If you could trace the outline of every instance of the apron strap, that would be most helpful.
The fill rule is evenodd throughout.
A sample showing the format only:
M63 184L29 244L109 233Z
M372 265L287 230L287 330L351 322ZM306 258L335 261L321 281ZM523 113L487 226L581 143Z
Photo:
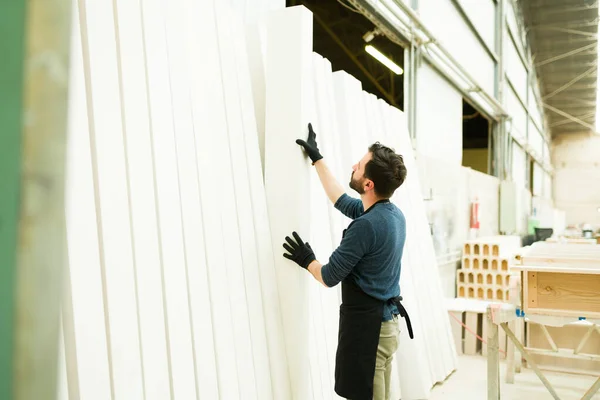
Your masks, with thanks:
M406 323L410 339L414 339L413 333L412 326L409 315L404 307L401 303L402 298L403 297L399 296L398 297L390 299L389 302L393 303L397 308L399 312L401 317L404 318Z

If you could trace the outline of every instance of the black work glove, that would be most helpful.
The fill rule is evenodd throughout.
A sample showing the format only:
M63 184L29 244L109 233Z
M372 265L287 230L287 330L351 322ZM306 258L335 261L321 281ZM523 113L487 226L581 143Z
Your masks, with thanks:
M295 140L297 144L302 146L312 161L313 165L317 161L323 158L318 149L316 139L316 133L313 131L311 123L308 124L309 133L307 141L299 139Z
M307 269L310 263L316 259L315 255L313 251L308 242L304 243L303 241L296 232L293 232L293 235L296 241L295 243L288 235L285 239L288 242L283 244L283 247L291 254L284 253L283 256L288 259L293 261L303 268Z

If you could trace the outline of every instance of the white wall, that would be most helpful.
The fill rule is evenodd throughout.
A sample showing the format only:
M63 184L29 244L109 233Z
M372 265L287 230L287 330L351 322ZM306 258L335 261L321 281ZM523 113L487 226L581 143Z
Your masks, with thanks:
M480 228L478 234L479 237L497 235L499 231L499 192L500 182L498 178L470 169L465 169L468 192L468 197L471 202L474 198L478 198L480 204L479 209Z
M512 169L511 167L512 177L513 181L517 184L519 188L525 189L527 181L526 154L522 147L515 142L513 142L512 157Z
M526 143L527 129L528 120L527 117L527 111L519 99L512 87L508 86L506 92L505 99L505 103L507 110L511 116L511 120L509 124L509 131L512 137L520 143L522 144Z
M591 136L587 134L573 134L561 136L555 139L552 152L555 171L554 175L553 190L556 208L565 210L567 224L591 223L600 225L600 214L597 210L600 205L600 136Z
M417 80L417 110L416 125L417 151L422 154L458 165L462 163L462 95L432 67L424 61L418 71Z
M520 96L523 101L526 101L527 91L527 72L526 67L518 52L517 47L508 35L505 41L505 57L506 73L516 92Z

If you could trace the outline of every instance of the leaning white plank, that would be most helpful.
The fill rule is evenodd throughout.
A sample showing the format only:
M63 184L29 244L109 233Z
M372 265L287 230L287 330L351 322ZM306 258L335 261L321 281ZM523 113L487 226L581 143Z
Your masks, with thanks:
M409 167L406 181L398 192L399 196L395 196L394 199L403 211L407 220L407 239L405 245L405 259L403 263L403 269L411 272L411 281L417 294L424 292L428 279L421 261L422 256L418 250L418 243L423 239L416 235L416 227L413 205L411 201L411 186L417 177ZM436 343L431 341L435 332L431 327L429 313L429 296L419 295L416 321L422 326L422 335L427 343L423 356L428 357L428 364L430 372L435 362L431 355L432 349L437 350ZM405 133L402 126L393 126L390 116L390 106L386 104L382 106L377 102L375 107L379 109L380 115L374 114L373 118L385 121L387 126L383 128L387 136L383 141L389 146L394 148L404 156L405 164L409 162L406 150L402 145L402 137ZM385 107L385 112L381 113L381 107ZM401 284L407 281L402 277Z
M361 101L361 82L343 71L338 71L332 74L334 83L337 115L337 119L339 126L340 135L343 135L340 141L342 152L342 165L352 166L360 160L367 150L365 146L367 142L359 139L361 134L360 131L364 132L365 125L364 120L363 110L359 105Z
M334 293L313 282L309 287L311 335L310 340L311 358L314 362L314 367L310 369L313 374L313 382L318 382L321 387L320 393L315 386L315 399L330 398L333 387L330 377L330 371L334 368L329 366L329 359L325 337L329 335L323 322L323 313L328 313L336 308L328 307L327 301L328 295ZM322 188L318 177L313 168L310 168L310 197L305 200L310 204L310 230L309 237L304 239L312 243L316 258L325 262L331 251L331 231L329 227L328 200ZM320 125L320 116L314 105L318 106L318 74L315 68L315 62L320 56L312 54L312 84L308 89L309 96L313 99L310 112L313 116L311 120L316 130Z
M306 238L310 229L308 200L310 196L310 162L295 143L296 139L306 135L309 118L309 88L312 82L312 15L305 7L292 7L271 13L268 23L268 45L266 77L265 187L267 198L278 285L280 292L284 331L293 398L302 399L313 399L313 384L310 373L309 352L309 309L308 285L312 284L310 275L292 262L282 258L284 238L294 230Z
M241 20L237 19L221 2L217 2L216 6L219 43L224 99L226 106L227 129L225 133L228 140L237 212L237 229L239 234L243 264L243 270L248 308L253 361L255 371L256 395L259 399L263 399L272 397L267 345L261 294L256 244L254 233L254 221L251 202L247 201L250 197L250 188L248 180L246 155L243 138L242 110L240 106L237 79L233 79L237 73L235 58L235 47L232 25L242 25Z
M402 386L402 394L407 398L427 398L430 385L429 379L425 379L429 374L428 363L422 358L426 351L426 342L421 332L425 331L425 327L421 327L419 317L413 324L416 337L414 341L408 338L405 327L401 325L402 332L399 355L396 360ZM354 106L353 111L356 115L356 126L361 128L354 132L357 137L357 144L361 135L371 134L371 128L367 123L368 110L364 92L350 78L347 84L352 84L356 89L349 94ZM413 282L413 274L410 268L410 240L408 236L404 249L404 254L402 262L402 273L400 281L403 296L414 301L416 292ZM367 139L362 139L361 143L364 143L365 147L372 143ZM401 187L397 192L396 196L400 195L406 188ZM411 301L404 303L411 312ZM400 205L406 216L408 210L404 206ZM405 367L410 364L410 368ZM407 224L409 226L408 217Z
M139 1L116 3L116 23L118 27L118 43L124 115L124 132L127 155L130 195L134 253L137 269L138 304L140 324L140 334L146 399L162 399L170 396L170 376L165 327L161 262L159 247L152 154L144 53L144 45Z
M65 344L64 335L61 322L59 330L58 360L57 367L58 377L57 382L57 389L56 400L68 400L69 398L68 378L67 373L67 367L65 351Z
M440 373L437 377L438 381L445 379L451 371L456 368L456 353L449 320L446 318L446 311L442 305L443 297L439 273L435 257L435 253L429 230L423 202L420 196L415 193L421 193L419 179L414 179L414 190L412 200L414 211L418 219L419 237L428 238L420 241L420 252L425 259L424 264L429 270L428 288L433 300L432 318L439 324L437 332L441 352L437 354L441 359ZM416 165L414 154L410 145L410 136L406 130L404 136L404 145L407 149L408 165L411 169L416 170ZM403 113L391 107L392 113L396 115L395 124L405 126L406 124Z
M197 387L200 393L208 398L218 398L218 384L214 344L209 285L208 281L204 241L202 210L199 188L199 176L195 148L195 143L189 87L190 80L186 52L186 34L185 17L189 10L182 0L174 0L166 3L166 31L169 66L169 76L164 79L170 79L173 119L175 132L176 152L181 203L183 235L187 273L195 366Z
M341 234L345 224L341 213L334 208L323 189L317 174L314 170L311 175L311 182L314 193L311 197L311 216L313 233L311 238L320 251L316 258L326 263L330 255L341 240ZM331 81L326 81L325 75L327 66L324 59L317 54L313 54L314 72L315 103L318 117L313 125L317 132L317 140L326 162L333 174L336 165L335 148L337 129L332 129L332 120L335 116L335 106L331 98L327 94L326 87L332 85ZM335 395L333 390L334 382L335 360L339 319L339 287L324 289L321 285L317 285L316 289L321 298L321 312L315 316L316 324L323 327L324 353L327 357L327 363L321 360L321 365L325 365L327 374L325 384L330 389L326 392L327 396ZM328 73L332 73L330 67Z
M423 333L427 339L426 351L429 359L429 367L432 372L430 386L436 382L444 379L455 367L447 365L453 361L450 353L454 352L449 323L440 319L445 312L438 310L438 305L441 300L441 287L435 283L440 281L435 263L434 252L428 230L422 229L421 224L427 225L421 199L414 193L420 193L418 186L418 180L414 175L412 180L407 176L406 187L407 195L402 202L410 209L410 220L414 221L410 226L407 218L408 229L407 240L412 270L417 264L419 273L414 281L420 293L427 294L419 298L418 309L418 317L426 327L427 331ZM396 146L402 149L408 171L415 170L415 163L408 133L402 129L397 137ZM392 127L404 127L405 123L401 112L388 106L388 112L392 114L386 119L392 122ZM433 267L426 264L431 263Z
M334 137L338 136L337 125L334 123L335 115L334 105L331 101L327 89L330 88L332 83L326 79L326 60L319 55L315 53L313 58L314 68L314 83L318 120L318 124L313 123L313 127L317 130L317 142L331 172L336 177L341 175L338 165L337 148ZM344 225L343 215L337 210L330 206L329 200L325 196L319 196L324 199L327 205L327 210L329 214L331 240L333 247L341 242L341 232L340 227ZM317 188L324 194L326 193L320 188Z
M231 300L229 294L227 273L224 267L225 249L228 238L224 237L219 210L219 199L214 195L214 191L220 184L218 175L206 172L211 171L215 164L221 162L220 155L213 150L217 145L214 135L214 131L220 122L212 111L213 100L221 93L221 87L213 78L220 75L215 22L212 2L202 4L193 0L185 0L188 11L186 21L186 43L191 81L190 90L195 138L196 159L198 164L200 194L202 205L203 226L206 249L207 272L210 288L213 331L219 388L219 397L225 399L235 399L240 397L237 367L235 355L232 310ZM203 42L203 46L198 46L197 42Z
M247 54L241 25L234 25L234 41L236 49L237 80L242 116L244 134L242 138L245 147L246 155L248 180L250 187L250 198L254 220L254 226L263 303L266 332L269 354L269 361L273 398L291 398L290 387L285 348L280 303L280 299L275 276L273 253L263 178L262 164L259 151L257 127L252 99ZM262 108L264 114L264 97Z
M224 96L223 80L228 79L223 72L223 63L219 60L220 54L215 54L221 68L213 78L218 88L214 94L212 112L215 117L215 124L212 128L212 134L219 152L220 179L218 188L220 196L218 209L221 215L223 235L226 241L227 250L225 253L224 262L229 283L229 295L233 305L231 309L234 323L234 347L237 360L238 378L241 395L246 398L252 398L256 397L255 370L253 364L253 351L251 338L248 305L244 276L244 269L238 223L238 213L236 201L234 177L228 139L227 105ZM216 27L217 39L217 47L223 46L219 31L220 24L216 21L218 13L215 12L223 5L217 1L214 1L215 18L212 25Z
M412 371L404 369L399 378L407 384L402 387L403 396L410 398L420 398L428 393L433 384L432 369L435 363L431 356L430 348L435 343L430 343L433 327L428 323L429 301L428 296L418 295L423 291L422 282L426 279L417 248L418 242L421 238L417 237L415 232L414 213L410 199L411 193L410 184L417 178L409 172L406 180L393 199L400 206L406 216L407 234L404 252L402 277L400 281L403 295L406 300L406 305L415 327L415 341L404 341L404 345L417 346L419 350L421 367L425 369L426 373L422 371L417 375ZM399 145L403 131L400 127L396 127L397 134L389 134L388 145L403 150L398 150L404 157L406 165L407 161L406 149ZM400 354L405 350L401 347ZM389 117L386 122L391 123Z
M68 253L68 262L65 279L66 291L70 292L71 301L65 301L64 307L72 307L73 331L68 334L73 338L65 342L65 350L76 354L74 369L71 377L79 385L81 398L96 400L111 398L111 380L109 362L110 355L107 346L107 328L105 324L105 306L103 302L103 278L101 268L94 182L88 120L86 92L78 4L74 1L73 16L73 38L71 56L69 95L68 142L66 168L65 212Z
M322 136L325 140L324 156L334 175L340 184L347 187L351 173L351 164L343 165L341 141L346 139L342 139L337 118L337 106L335 100L332 66L328 60L324 59L322 68L323 78L323 84L325 89L324 98L324 103L328 110L325 117L329 127L324 131ZM333 336L328 335L328 346L331 360L330 364L335 366L335 356L337 345L337 334L339 322L339 306L341 303L341 289L338 285L334 294L336 309L335 314L333 318L328 319L329 329L333 332L337 333ZM332 243L334 248L338 246L341 241L342 232L348 226L350 219L346 217L341 213L330 208L334 212L330 213L332 229Z
M427 340L424 334L430 327L422 325L422 320L417 312L415 324L415 309L411 307L410 301L405 303L412 317L416 340L409 339L404 321L402 319L400 328L403 333L401 337L400 350L397 354L396 366L399 380L402 384L401 389L403 398L414 399L427 398L432 384L429 378L429 365L423 356L427 354ZM396 201L404 194L405 199L408 191L406 187L401 187L392 200L400 207L406 217L407 235L402 262L402 273L400 281L402 296L415 299L415 294L420 293L415 285L415 280L419 275L419 264L415 259L416 255L411 245L418 239L411 235L411 210L404 200L400 202ZM379 141L390 146L385 125L388 121L377 112L378 102L373 95L363 92L362 96L367 118L365 125L365 131L369 132L369 144ZM419 358L407 369L407 356ZM405 349L408 345L411 348Z
M426 333L430 327L425 325L420 313L428 311L421 307L424 300L419 296L417 281L420 267L413 248L413 243L418 239L411 236L412 228L411 210L409 205L397 200L407 198L409 194L406 183L397 190L393 200L401 209L405 215L407 235L402 261L402 268L400 282L403 303L411 317L414 334L414 339L410 339L405 325L405 321L401 321L401 336L398 350L395 356L403 398L412 399L428 398L430 389L432 384L431 380L430 363L428 356Z
M98 219L101 259L104 274L106 309L108 316L109 337L114 396L119 398L138 399L144 397L143 376L140 350L135 275L132 250L127 175L123 138L121 102L119 95L119 82L113 9L112 3L82 0L80 4L80 22L82 26L82 40L85 58L92 155L96 172Z
M58 367L61 374L61 368L64 368L65 376L60 378L65 382L59 383L65 387L58 392L66 392L66 398L72 398L76 399L80 398L76 341L75 336L75 324L73 312L73 305L69 272L69 268L66 268L63 275L63 286L61 302L60 327L60 345L62 348L59 352L64 359L60 362L65 364Z
M148 80L148 92L155 180L159 230L160 254L162 258L170 358L171 366L172 392L175 398L191 398L196 396L196 385L194 371L194 357L192 338L184 245L182 231L181 199L179 191L177 155L174 133L174 120L172 108L164 14L165 10L159 0L148 0L143 3L143 20Z
M247 66L250 74L246 79L250 79L254 105L253 110L255 116L254 121L256 125L261 165L261 175L264 170L264 146L265 124L265 98L266 94L265 79L265 69L260 30L264 29L264 23L247 25L245 31L245 41L244 46L248 51L244 53L247 58Z
M340 129L340 124L338 123L334 89L332 66L328 59L324 59L322 68L323 76L323 83L325 100L328 105L329 111L326 117L328 124L327 132L325 136L330 141L324 151L327 155L328 163L338 181L343 184L348 184L351 169L351 165L343 164L341 155L342 149L340 143L344 133ZM336 214L341 216L342 225L345 226L348 220L340 213ZM334 240L334 243L339 243L339 241Z

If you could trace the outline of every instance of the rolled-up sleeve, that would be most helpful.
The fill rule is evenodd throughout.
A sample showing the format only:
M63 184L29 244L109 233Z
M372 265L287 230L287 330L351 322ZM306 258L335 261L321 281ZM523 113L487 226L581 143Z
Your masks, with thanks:
M357 219L351 223L345 232L340 245L331 255L328 263L323 266L321 271L323 282L329 287L333 287L346 278L346 277L366 254L370 251L375 240L375 233L370 221L365 219Z

